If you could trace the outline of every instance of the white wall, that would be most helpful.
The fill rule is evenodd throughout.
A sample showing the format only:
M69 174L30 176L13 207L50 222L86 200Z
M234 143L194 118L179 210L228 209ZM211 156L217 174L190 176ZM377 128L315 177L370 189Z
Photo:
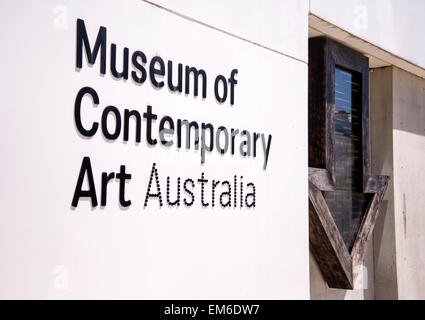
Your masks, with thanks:
M295 58L307 62L308 58L308 13L309 5L308 0L270 0L266 1L258 0L221 0L209 1L187 0L151 0L151 2L188 17L250 41Z
M425 2L422 0L410 0L406 1L400 0L310 0L310 12L315 15L360 38L410 62L419 66L425 69L425 44L418 36L425 27L425 21L422 16L425 11Z
M0 298L62 298L263 299L309 299L307 145L307 63L300 61L306 58L307 26L307 10L296 1L275 11L277 1L264 9L265 16L258 16L259 26L267 21L291 21L286 39L269 35L267 28L244 30L230 24L245 40L200 24L139 0L107 1L27 1L10 1L0 3L0 37L4 45L0 55L4 76L1 81L2 93L0 144L2 149L0 191ZM122 135L114 142L108 142L100 134L85 140L76 131L73 114L75 96L82 86L90 86L97 90L100 100L98 108L93 108L89 100L84 103L85 121L99 120L101 112L107 105L144 111L149 103L160 118L164 115L273 134L273 139L267 171L262 169L262 158L250 159L209 154L201 167L199 152L146 146L143 121L141 144L123 143ZM155 55L205 69L209 76L207 99L170 93L166 88L154 89L148 80L139 87L132 82L113 79L107 66L106 76L99 76L99 61L91 68L84 64L80 71L76 70L76 18L84 19L92 42L100 25L108 28L108 46L113 41L121 51L124 46L143 51L149 59ZM257 205L255 209L201 209L198 184L196 190L197 204L192 209L159 207L153 199L153 205L143 210L143 202L153 161L158 165L164 198L166 176L198 179L202 171L210 179L230 179L237 173L256 183ZM91 207L88 201L82 201L75 210L70 207L83 156L91 156L97 191L101 191L100 176L102 171L117 172L122 164L134 176L126 186L127 196L134 203L125 211L118 203L118 183L114 180L108 190L108 205L103 209ZM228 76L233 68L238 69L235 106L221 105L215 102L212 88L214 76L221 73ZM247 20L257 21L255 5ZM245 17L231 8L231 14L241 19ZM274 50L251 43L260 41ZM216 11L211 17L221 16ZM300 30L298 21L304 21Z

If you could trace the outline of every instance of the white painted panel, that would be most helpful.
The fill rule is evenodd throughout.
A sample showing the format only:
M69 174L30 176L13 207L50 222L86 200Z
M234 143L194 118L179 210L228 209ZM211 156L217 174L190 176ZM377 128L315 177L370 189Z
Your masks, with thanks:
M258 0L217 0L213 1L185 0L151 0L151 2L167 8L181 14L230 33L291 56L306 61L308 60L308 7L309 5L307 0L270 0L266 1Z
M425 1L421 0L411 0L407 1L397 0L311 0L311 13L343 29L360 38L365 40L406 60L425 69L425 42L421 40L420 36L425 27L425 21L424 17L425 7Z
M294 298L305 299L309 297L307 163L307 65L279 54L179 17L162 9L134 0L104 2L94 1L47 1L1 1L0 33L3 45L0 54L3 74L0 137L1 150L0 213L0 298L161 298L165 299L242 298ZM122 133L116 141L107 141L99 132L92 138L81 138L74 125L74 103L78 90L90 85L99 94L100 104L95 108L86 99L83 108L84 125L99 119L106 105L114 105L123 113L125 108L144 112L149 103L159 118L168 115L175 119L186 119L263 133L273 135L267 170L262 170L263 156L260 148L256 158L207 152L205 164L201 165L199 151L146 145L146 122L142 121L142 141L138 145L132 140L124 144ZM116 43L120 51L125 45L131 51L142 50L150 61L154 55L204 69L208 76L207 98L172 93L167 88L155 89L148 79L140 86L131 81L113 79L109 67L109 46L106 75L99 76L99 61L91 68L84 62L82 70L76 70L76 18L84 19L92 46L99 27L106 26L108 44ZM190 208L159 207L158 201L151 199L147 207L143 207L151 166L156 162L165 203L166 177L170 176L174 190L176 177L198 179L203 171L207 179L232 180L235 174L256 184L256 208L223 208L204 208L200 205L200 184L195 187L195 205ZM99 200L101 187L100 180L102 171L117 172L122 164L133 177L126 185L126 198L133 201L129 209L120 208L118 201L119 182L113 180L108 188L108 202L105 208L91 208L89 201L81 201L75 210L70 207L83 156L90 156ZM238 70L234 105L218 104L214 98L214 76L224 74L227 78L234 67ZM211 180L206 188L206 201L211 200ZM283 18L292 19L293 12L282 12ZM156 136L159 121L155 121L153 132Z

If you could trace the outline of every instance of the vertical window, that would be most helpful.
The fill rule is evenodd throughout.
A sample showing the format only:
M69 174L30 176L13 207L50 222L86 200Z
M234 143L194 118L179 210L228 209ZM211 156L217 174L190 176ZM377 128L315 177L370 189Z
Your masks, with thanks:
M369 67L368 58L356 51L327 38L322 37L309 40L309 220L310 248L329 287L351 289L353 285L353 266L361 264L365 253L367 242L371 235L388 182L389 177L372 175L370 169L369 116Z
M327 204L347 248L350 253L352 249L356 236L360 227L363 217L372 198L370 194L363 194L362 149L362 91L361 74L335 67L335 86L334 133L335 179L335 184L336 190L332 192L323 192L325 200Z

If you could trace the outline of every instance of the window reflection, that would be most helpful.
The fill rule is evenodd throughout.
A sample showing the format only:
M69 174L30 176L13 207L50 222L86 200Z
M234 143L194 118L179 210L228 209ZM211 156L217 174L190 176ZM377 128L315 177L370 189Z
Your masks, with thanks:
M334 134L335 140L334 152L335 156L335 166L336 192L324 192L323 194L334 219L348 249L351 251L364 214L371 200L372 195L362 193L362 183L363 179L362 172L362 100L361 75L353 72L346 71L340 68L335 68L335 130Z

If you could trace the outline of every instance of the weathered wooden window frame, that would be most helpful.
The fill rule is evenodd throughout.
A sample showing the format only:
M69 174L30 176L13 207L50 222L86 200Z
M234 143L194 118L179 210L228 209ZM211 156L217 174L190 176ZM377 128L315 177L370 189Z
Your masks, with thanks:
M333 288L353 289L353 268L363 263L367 243L372 233L380 206L388 184L389 176L371 175L369 129L369 65L368 58L354 50L325 37L310 39L309 44L309 220L310 248L328 285ZM362 123L363 193L375 194L365 213L353 247L350 254L345 244L325 201L322 191L335 191L335 156L334 152L335 140L335 66L362 74Z

